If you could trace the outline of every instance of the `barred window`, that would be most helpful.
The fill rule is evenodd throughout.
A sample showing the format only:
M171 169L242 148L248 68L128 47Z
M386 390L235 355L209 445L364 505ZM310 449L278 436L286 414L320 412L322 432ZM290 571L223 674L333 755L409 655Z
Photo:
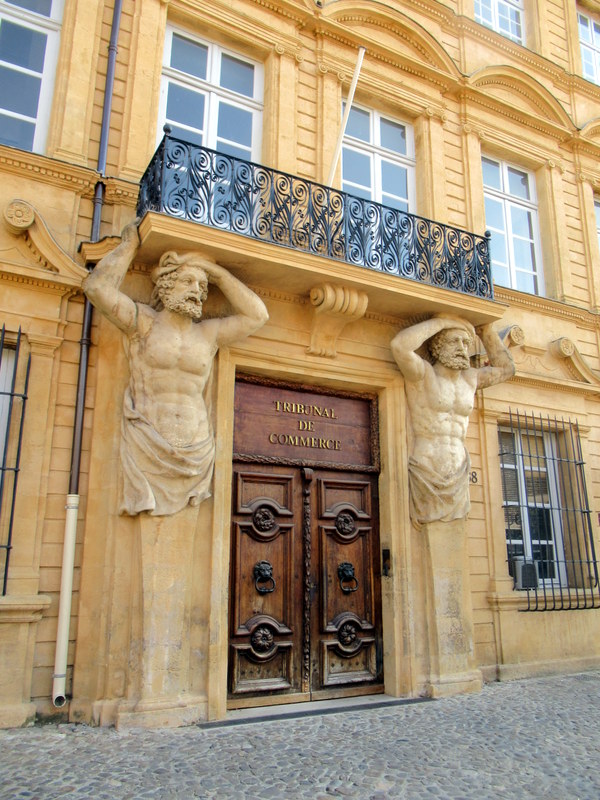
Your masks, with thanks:
M527 610L550 610L600 607L598 573L578 427L576 422L511 412L509 424L498 430L508 565L516 589L527 591Z
M23 357L21 331L11 340L4 327L0 328L0 580L2 584L2 595L6 594L12 537L22 436L30 366L30 356Z
M523 7L523 0L474 0L475 20L520 44L524 44Z

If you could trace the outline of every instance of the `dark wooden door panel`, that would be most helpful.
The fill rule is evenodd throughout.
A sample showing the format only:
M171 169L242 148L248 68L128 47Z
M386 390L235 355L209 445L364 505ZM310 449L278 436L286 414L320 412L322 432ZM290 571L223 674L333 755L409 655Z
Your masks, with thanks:
M230 697L272 698L277 695L310 696L336 696L374 690L382 684L379 560L376 477L368 474L306 469L290 466L237 464L234 469L230 603Z
M232 531L230 624L231 640L229 685L232 695L279 691L294 691L300 688L301 628L302 624L301 607L296 578L298 557L302 550L301 530L298 526L300 519L300 507L295 507L301 489L298 471L294 469L253 466L234 469L234 487Z
M368 476L320 473L315 475L318 515L315 521L319 545L320 588L319 597L319 613L314 618L312 640L318 664L313 671L313 687L315 691L344 685L353 688L359 685L381 682L380 648L381 634L379 583L379 557L378 528L374 498L376 478Z

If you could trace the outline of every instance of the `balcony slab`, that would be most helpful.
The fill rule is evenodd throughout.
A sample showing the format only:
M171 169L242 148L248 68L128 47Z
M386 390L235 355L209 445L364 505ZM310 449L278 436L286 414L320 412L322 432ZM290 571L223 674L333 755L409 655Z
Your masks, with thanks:
M307 297L313 287L325 281L334 285L346 286L366 293L368 297L368 311L402 318L439 313L449 313L466 318L474 325L490 323L502 318L508 306L502 303L427 284L306 252L276 245L230 232L154 212L147 212L139 224L141 247L135 261L149 266L156 263L165 251L174 250L180 253L200 250L230 270L238 278L248 285ZM91 261L92 253L88 245L86 255Z

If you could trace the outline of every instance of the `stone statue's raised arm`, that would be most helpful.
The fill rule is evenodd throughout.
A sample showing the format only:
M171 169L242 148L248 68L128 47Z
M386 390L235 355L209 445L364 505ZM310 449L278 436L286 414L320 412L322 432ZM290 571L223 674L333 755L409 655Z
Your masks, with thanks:
M515 374L515 365L511 354L498 335L493 329L491 323L480 328L477 332L486 350L489 360L490 365L479 369L477 373L477 388L482 389L501 382L510 378Z
M137 252L140 243L136 222L124 227L120 244L103 258L83 283L84 292L92 304L103 314L117 326L126 333L130 333L135 329L136 321L136 305L132 299L119 290L127 272Z
M235 314L222 318L209 320L204 323L215 327L215 339L217 346L227 345L251 335L268 321L268 312L262 300L250 289L221 266L209 260L199 259L195 254L193 263L202 268L206 274L210 283L218 286L233 308Z
M422 345L436 334L447 328L455 328L459 326L456 319L439 316L408 327L400 331L391 342L392 353L397 364L405 379L409 381L419 381L423 379L427 362L416 353ZM460 328L464 324L460 322Z

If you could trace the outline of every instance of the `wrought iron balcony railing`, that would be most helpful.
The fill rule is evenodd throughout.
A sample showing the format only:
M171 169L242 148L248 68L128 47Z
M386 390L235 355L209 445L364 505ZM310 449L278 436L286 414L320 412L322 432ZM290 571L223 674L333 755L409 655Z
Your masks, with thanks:
M154 211L265 241L477 297L494 299L490 269L489 236L481 236L359 198L337 190L172 137L166 134L141 180L137 212L140 217L147 211Z

